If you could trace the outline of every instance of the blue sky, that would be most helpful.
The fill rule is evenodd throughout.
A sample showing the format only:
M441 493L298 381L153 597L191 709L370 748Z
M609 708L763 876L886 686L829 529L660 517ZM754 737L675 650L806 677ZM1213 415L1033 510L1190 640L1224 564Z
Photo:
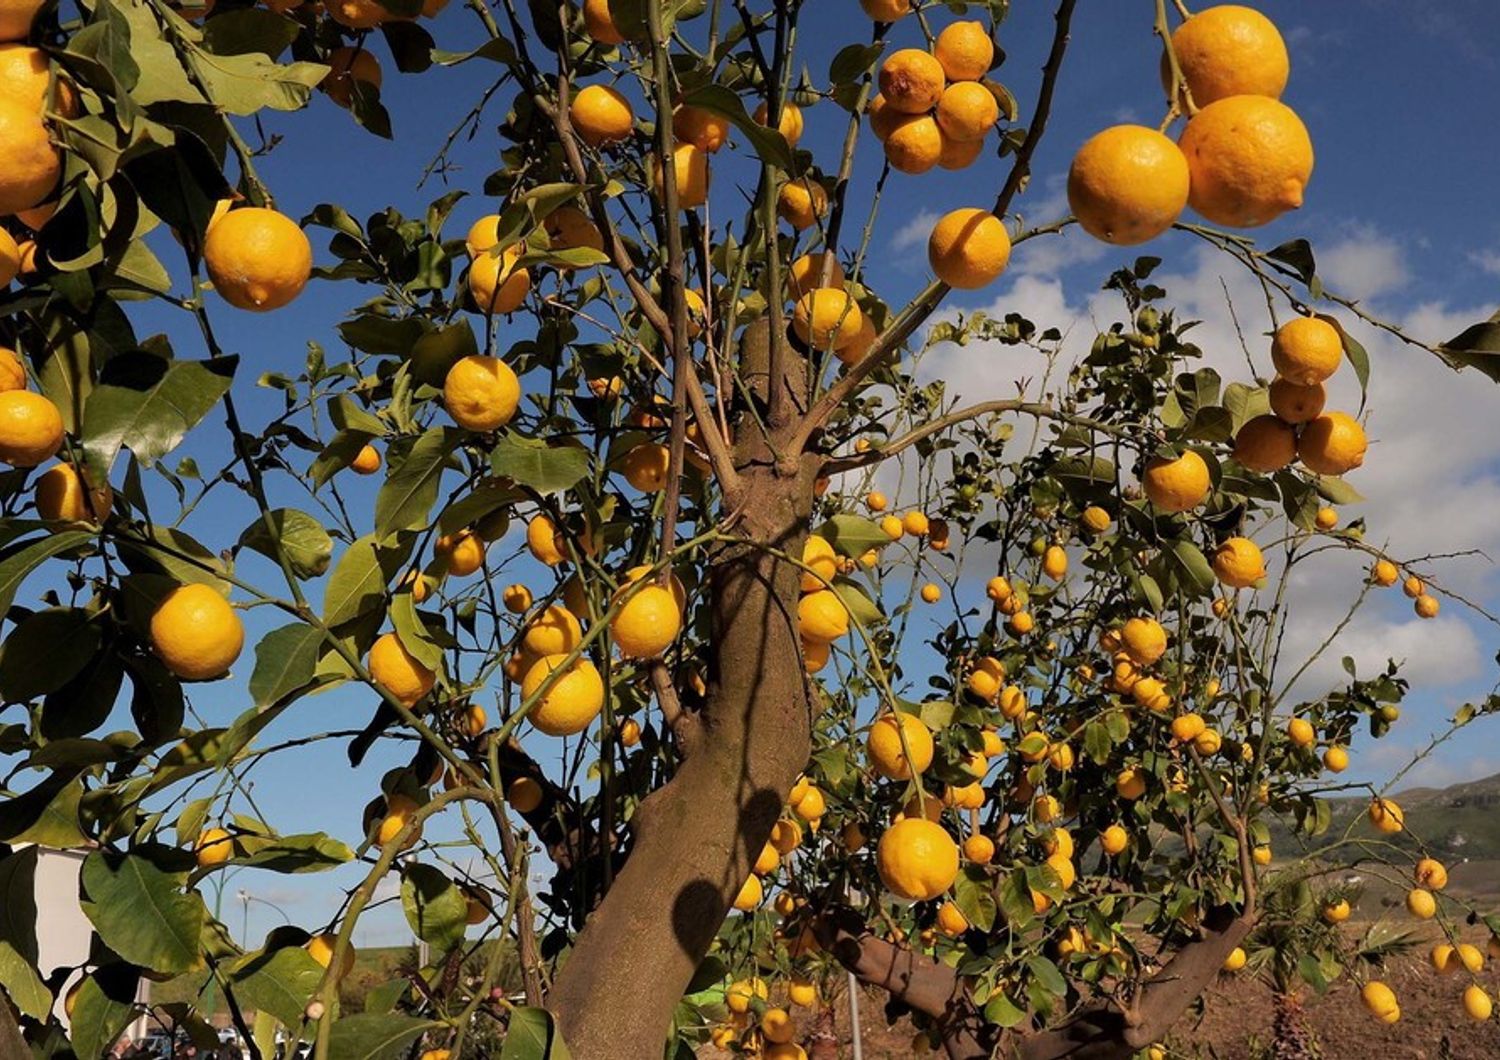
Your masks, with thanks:
M1487 208L1499 157L1492 133L1500 106L1500 64L1484 44L1500 34L1500 9L1488 0L1455 0L1438 10L1391 0L1345 0L1337 5L1271 1L1257 5L1280 25L1290 44L1293 74L1285 98L1309 126L1319 156L1304 210L1256 234L1268 246L1299 235L1313 239L1332 285L1348 294L1369 293L1372 309L1440 340L1490 313L1500 291L1500 213ZM1468 455L1463 440L1484 438L1499 392L1478 375L1454 379L1435 360L1355 329L1375 357L1371 458L1359 475L1372 537L1425 553L1428 545L1500 547L1500 469L1488 454ZM423 166L500 68L484 62L402 76L376 38L396 142L373 138L321 94L305 112L266 117L265 128L286 138L259 166L284 212L299 217L321 201L337 201L358 217L391 204L413 216L447 188L437 178L416 189ZM1053 220L1066 211L1060 185L1070 154L1089 134L1121 120L1157 124L1162 108L1149 0L1082 3L1047 139L1037 156L1034 182L1017 206L1033 223ZM1389 748L1355 758L1359 778L1379 778L1463 698L1483 693L1494 680L1494 630L1446 608L1442 619L1418 628L1403 599L1390 598L1351 632L1350 647L1364 662L1392 652L1416 659L1425 680ZM1008 275L988 291L966 293L954 306L1026 313L1039 323L1092 333L1091 320L1109 323L1117 305L1094 297L1106 274L1138 252L1101 247L1076 232L1019 247ZM280 398L252 385L261 371L298 371L310 338L341 359L335 324L371 290L314 282L291 308L261 316L212 305L222 343L244 359L235 389L249 430L276 413ZM325 829L352 841L382 771L405 760L411 745L377 749L356 775L349 772L341 743L297 751L255 772L254 796L271 820L284 831ZM871 246L869 280L894 305L928 281L922 249L931 219L950 208L990 204L1007 171L989 154L962 174L892 175ZM1184 237L1167 236L1146 250L1167 258L1162 272L1187 313L1206 320L1204 334L1227 340L1219 276L1242 294L1244 280ZM241 920L231 894L242 887L310 928L331 913L355 872L289 879L249 870L228 881L226 918L238 936ZM1010 59L999 73L1029 115L1052 26L1048 5L1017 0L999 38ZM802 60L820 83L835 50L869 33L855 0L809 2L799 38ZM966 399L996 395L995 380L1028 372L1015 351L972 347L933 353L927 366ZM456 185L477 189L455 212L450 235L493 207L476 193L483 177L498 165L500 142L493 130L513 93L500 91L473 141L458 144ZM339 690L300 702L270 729L271 738L363 725L374 702L367 693ZM212 723L224 724L250 703L243 687L254 659L248 647L232 679L193 690L195 706ZM190 524L214 548L230 543L254 513L226 491ZM803 145L831 168L847 116L830 103L809 109ZM1349 565L1302 585L1314 629L1360 574ZM440 47L463 51L482 40L473 14L455 2L430 27ZM1437 781L1500 769L1470 745L1446 749L1420 779ZM186 318L146 307L136 315L138 330L169 329L180 356L202 356ZM407 938L398 912L388 906L363 920L357 941L386 944ZM1453 573L1470 594L1495 605L1500 599L1488 562L1467 561ZM218 411L181 450L207 467L225 443ZM735 209L734 177L749 187L754 170L717 163L714 203ZM878 169L878 145L862 141L855 195L867 194ZM279 585L276 569L246 553L240 571L262 585ZM248 914L252 941L281 918L257 901ZM903 47L920 43L916 20L908 19L893 35ZM351 507L368 512L373 485L350 487ZM282 619L251 613L250 642ZM325 232L311 230L317 260L328 263ZM502 346L524 336L519 323L501 325ZM183 266L153 239L180 285ZM535 576L534 569L497 575L504 582ZM938 7L935 27L953 17Z

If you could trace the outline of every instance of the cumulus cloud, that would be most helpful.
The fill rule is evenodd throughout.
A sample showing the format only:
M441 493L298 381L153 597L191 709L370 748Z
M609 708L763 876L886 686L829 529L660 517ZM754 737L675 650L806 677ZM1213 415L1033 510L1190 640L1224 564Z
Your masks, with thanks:
M925 247L930 233L939 218L938 214L933 211L923 210L914 215L894 233L890 240L890 249L895 252L910 250L917 247Z

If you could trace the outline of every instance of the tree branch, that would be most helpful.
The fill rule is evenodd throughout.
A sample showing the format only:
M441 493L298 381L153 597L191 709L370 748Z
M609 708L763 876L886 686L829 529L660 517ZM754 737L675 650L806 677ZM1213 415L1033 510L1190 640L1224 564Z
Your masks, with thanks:
M865 358L851 368L816 401L795 432L788 452L794 455L803 451L811 438L845 402L870 374L890 361L904 342L939 306L950 288L944 283L934 282L916 297L880 335ZM1056 12L1054 37L1043 71L1043 80L1032 122L992 211L1001 219L1030 173L1031 160L1047 125L1056 85L1069 39L1071 19L1078 0L1061 0Z

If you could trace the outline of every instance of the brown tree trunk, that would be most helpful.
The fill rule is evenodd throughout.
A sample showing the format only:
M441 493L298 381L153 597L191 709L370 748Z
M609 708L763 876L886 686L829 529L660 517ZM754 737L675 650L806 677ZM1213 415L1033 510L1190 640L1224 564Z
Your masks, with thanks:
M810 703L797 626L800 571L757 545L799 556L811 508L817 460L799 458L789 476L759 432L747 425L737 432L736 464L744 488L733 502L731 533L755 544L723 544L712 558L709 576L712 616L709 693L686 757L671 780L643 801L632 820L633 845L624 866L578 936L547 1000L575 1060L661 1057L673 1011L742 886L810 752ZM787 379L798 380L806 370L799 357L788 357Z

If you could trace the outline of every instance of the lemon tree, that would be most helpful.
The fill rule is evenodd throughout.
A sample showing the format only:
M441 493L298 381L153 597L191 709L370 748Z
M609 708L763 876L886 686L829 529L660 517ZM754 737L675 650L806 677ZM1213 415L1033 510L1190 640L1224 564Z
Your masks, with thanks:
M1355 331L1389 327L1323 283L1305 240L1265 248L1246 232L1319 199L1281 33L1253 9L1140 2L1140 31L1161 41L1161 126L1105 126L1079 146L1067 176L1069 216L1032 224L1022 207L1080 13L1060 0L1042 53L1009 57L995 43L1009 3L860 0L826 71L804 66L796 33L806 5L696 0L472 3L467 51L438 50L424 26L444 0L184 5L135 0L57 6L22 0L0 6L0 339L1 752L10 764L0 794L0 1034L6 1054L99 1056L141 1009L205 1042L219 996L256 1058L300 1038L318 1060L687 1056L701 1043L775 1060L827 1054L830 990L851 972L951 1057L1150 1056L1218 974L1267 975L1284 998L1352 977L1374 1019L1399 1020L1400 997L1378 971L1396 938L1341 929L1360 899L1324 871L1337 850L1402 883L1410 916L1442 926L1434 969L1455 972L1454 1010L1489 1019L1483 952L1457 934L1468 909L1388 791L1340 782L1355 731L1388 732L1407 688L1397 666L1310 692L1302 678L1334 642L1289 643L1286 586L1331 553L1358 553L1369 572L1349 610L1400 583L1421 618L1464 603L1429 557L1387 555L1336 507L1357 505L1367 410L1329 407L1325 382L1341 371L1362 395L1372 367ZM405 214L393 206L361 219L334 201L290 217L256 169L255 117L325 96L373 134L391 136L382 69L461 65L491 71L489 96L509 92L496 171ZM1232 379L1210 368L1145 251L1105 278L1114 305L1085 355L1065 361L1060 331L1018 315L938 314L952 290L985 290L1036 242L1072 227L1116 248L1183 231L1256 276L1277 326ZM965 202L942 203L927 246L932 279L905 305L883 299L866 254L880 199L850 189L974 166L994 179ZM203 896L229 872L312 873L357 864L360 878L322 921L237 940ZM262 816L250 786L294 744L345 752L366 812L335 835ZM219 339L225 314L272 313L331 288L363 301L335 325L344 350L253 367ZM962 404L914 369L933 347L976 342L1038 354L1054 372L1021 393ZM83 852L79 894L94 937L81 966L44 967L33 906L38 845ZM355 925L393 893L428 959L348 1004ZM285 740L280 728L340 685L368 706L360 729ZM1496 376L1500 337L1491 321L1428 349L1434 365ZM192 323L195 348L136 331L143 301ZM141 981L184 977L196 1001L139 1003ZM801 143L811 107L836 114L842 145ZM232 721L209 725L193 702L211 686L238 704ZM216 501L233 490L255 506L248 526L228 526ZM361 766L373 747L398 748L405 764L375 776ZM466 194L490 205L466 232L448 222ZM280 395L281 412L248 416L255 385ZM1466 706L1439 741L1497 707ZM188 436L216 462L171 457ZM513 959L520 997L499 988Z

